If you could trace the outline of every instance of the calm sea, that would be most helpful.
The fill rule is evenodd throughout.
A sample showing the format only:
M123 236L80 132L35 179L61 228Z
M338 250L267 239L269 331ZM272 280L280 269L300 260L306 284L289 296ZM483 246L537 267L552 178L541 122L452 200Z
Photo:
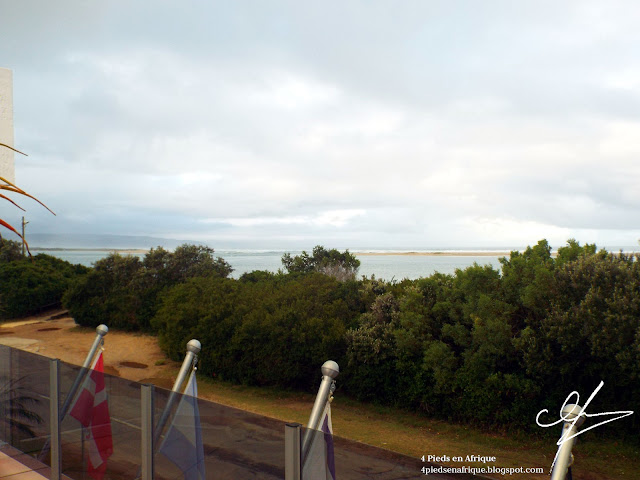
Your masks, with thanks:
M378 255L356 255L361 262L359 274L368 277L374 274L376 278L401 280L405 278L412 279L429 276L436 272L447 274L453 274L456 269L463 269L476 263L480 265L490 265L499 270L500 266L499 259L508 255L505 249L500 250L478 251L465 250L442 251L437 255L397 255L398 251L375 251ZM264 270L276 272L282 267L281 258L285 250L221 250L216 249L215 255L223 258L233 266L234 270L231 277L237 278L245 273L257 270ZM43 250L33 249L31 253L46 253L68 261L74 264L78 263L87 266L92 266L94 262L109 255L113 250L87 250L77 249ZM639 247L611 247L607 251L616 252L622 250L626 252L639 252ZM288 250L293 255L299 255L302 251ZM131 254L143 258L144 253Z
M436 256L416 255L359 255L358 259L362 262L358 274L369 277L374 274L376 278L401 280L405 278L414 279L428 276L436 272L449 274L454 273L456 269L463 269L475 263L482 265L488 264L500 269L499 259L504 253L489 256L485 255L462 255L445 252ZM234 269L232 276L236 279L244 273L259 270L265 270L275 272L282 267L281 258L285 251L223 250L216 250L215 255L223 258L232 265ZM75 264L90 266L95 262L107 256L113 250L43 250L33 249L32 254L45 253L57 257ZM135 253L137 257L143 258L145 253ZM302 252L289 250L293 256Z

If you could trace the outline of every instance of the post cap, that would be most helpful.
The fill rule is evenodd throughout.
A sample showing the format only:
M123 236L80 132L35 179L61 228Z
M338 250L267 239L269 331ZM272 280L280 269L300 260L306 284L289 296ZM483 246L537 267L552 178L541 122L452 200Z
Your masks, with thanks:
M102 324L95 328L98 335L103 336L105 336L108 332L108 328L106 325Z
M339 374L339 367L338 365L335 361L329 360L322 365L321 369L323 376L328 376L333 379L335 379Z
M571 422L582 413L582 409L579 405L575 404L568 404L563 407L561 412L562 418L564 418L566 422ZM584 416L580 416L574 425L579 426L584 422Z
M197 355L201 350L201 343L196 339L191 339L187 344L187 351L193 353Z

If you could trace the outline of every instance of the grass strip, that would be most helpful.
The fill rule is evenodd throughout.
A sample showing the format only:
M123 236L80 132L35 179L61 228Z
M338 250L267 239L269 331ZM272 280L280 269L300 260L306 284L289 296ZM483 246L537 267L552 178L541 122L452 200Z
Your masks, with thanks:
M489 464L498 467L543 467L544 475L529 475L520 477L535 480L549 480L548 471L556 451L555 439L551 437L534 437L523 433L507 435L503 432L487 432L475 427L455 424L426 418L417 414L397 409L367 404L340 396L339 390L332 405L332 417L335 435L390 450L417 458L428 454L466 457L467 455L496 456L496 462ZM199 396L223 404L281 420L306 424L315 399L314 395L295 392L285 392L271 388L242 386L200 377L198 381ZM640 456L640 446L596 438L587 432L574 446L575 463L573 469L574 477L583 480L627 480L640 478L640 469L636 461ZM449 466L459 466L463 465L481 467L487 465L476 462L461 463L441 462ZM493 478L514 478L497 476Z

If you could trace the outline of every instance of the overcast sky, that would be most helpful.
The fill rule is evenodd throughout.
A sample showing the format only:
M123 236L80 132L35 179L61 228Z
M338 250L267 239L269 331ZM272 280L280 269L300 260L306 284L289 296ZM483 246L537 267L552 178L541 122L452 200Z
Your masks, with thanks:
M24 200L30 232L150 235L207 241L213 247L311 248L317 244L340 248L519 247L547 238L555 248L571 237L600 245L638 245L640 227L640 8L635 1L307 1L136 1L0 0L0 66L13 69L16 146L30 157L15 156L17 185L40 198L58 214L55 218L32 201ZM1 217L18 226L22 212L5 203Z

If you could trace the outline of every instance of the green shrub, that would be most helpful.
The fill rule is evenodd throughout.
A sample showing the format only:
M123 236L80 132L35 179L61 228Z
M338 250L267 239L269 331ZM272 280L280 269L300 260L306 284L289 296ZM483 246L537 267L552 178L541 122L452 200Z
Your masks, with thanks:
M111 328L118 328L126 330L140 330L140 325L135 314L139 304L139 296L137 291L131 287L132 282L142 269L142 265L139 259L133 256L123 256L115 253L96 262L95 266L87 275L77 279L70 287L62 299L63 303L78 325L94 327L104 323Z
M249 275L241 281L215 278L197 278L171 288L163 297L162 305L151 323L158 332L161 347L176 360L183 358L187 341L197 337L206 347L201 354L200 369L204 373L240 383L312 390L319 380L319 368L328 358L342 362L345 349L345 332L361 311L362 304L348 297L359 294L356 282L341 283L331 277L317 273L301 276L281 275Z
M48 255L40 254L31 259L22 257L19 259L0 263L0 317L5 319L25 316L36 312L43 308L60 304L64 292L75 278L83 276L88 269L79 265L73 265L67 262Z

